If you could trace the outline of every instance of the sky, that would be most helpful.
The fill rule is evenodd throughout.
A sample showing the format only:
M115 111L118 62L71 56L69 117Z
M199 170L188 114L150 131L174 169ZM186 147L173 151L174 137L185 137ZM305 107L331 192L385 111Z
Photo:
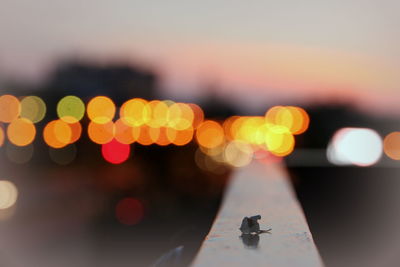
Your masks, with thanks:
M349 99L368 109L400 112L396 99L400 96L399 86L400 82L400 20L398 16L400 2L395 0L299 1L279 0L252 1L216 0L190 1L170 0L166 1L104 0L69 1L53 0L2 0L0 6L0 75L33 79L41 77L61 58L68 56L95 58L101 60L121 59L140 63L155 69L162 75L162 84L166 95L177 95L183 97L193 97L202 95L204 86L211 84L219 85L219 95L252 105L262 104L266 101L323 101L331 99Z

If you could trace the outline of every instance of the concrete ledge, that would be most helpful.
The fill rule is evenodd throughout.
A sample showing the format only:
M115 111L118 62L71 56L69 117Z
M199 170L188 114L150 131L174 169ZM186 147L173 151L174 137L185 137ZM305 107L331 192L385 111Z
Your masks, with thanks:
M282 266L324 266L316 247L300 205L295 196L287 174L282 165L276 164L264 165L260 163L253 163L246 167L239 169L234 173L226 192L223 203L210 231L192 265L193 267L208 266L272 266L277 267ZM263 218L259 221L261 230L273 229L268 233L242 236L239 229L242 219L246 216L259 215Z

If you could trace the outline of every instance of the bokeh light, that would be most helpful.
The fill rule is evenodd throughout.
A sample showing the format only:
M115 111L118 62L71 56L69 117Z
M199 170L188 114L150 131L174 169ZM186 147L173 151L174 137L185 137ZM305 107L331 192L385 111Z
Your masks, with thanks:
M28 145L34 141L36 134L36 130L35 126L30 120L23 118L13 120L8 126L7 131L8 140L12 143L18 146L24 146Z
M133 225L137 224L143 219L144 215L144 208L142 203L138 200L134 198L124 198L117 203L115 210L115 214L118 221L123 224L128 225Z
M295 143L295 139L291 133L286 127L278 125L277 125L270 127L266 133L265 140L268 150L269 151L273 154L277 156L285 156L289 154L293 151Z
M114 102L109 98L105 96L98 96L93 98L89 101L89 102L87 106L87 113L90 120L98 124L104 124L109 122L113 119L115 115L116 109Z
M243 167L247 165L252 161L253 155L253 151L250 145L244 142L238 141L233 141L228 144L227 145L224 151L224 161L234 167Z
M192 110L194 115L193 121L192 125L195 130L204 120L204 113L202 109L197 104L191 103L189 104L188 104Z
M183 130L187 129L192 126L192 125L194 118L194 113L192 109L191 109L189 105L182 103L175 103L169 107L168 116L168 126L174 129L179 130Z
M114 124L111 120L106 123L100 124L93 121L91 121L88 126L88 135L91 140L95 143L100 144L105 144L109 142L114 138L115 128Z
M168 106L164 101L155 100L148 102L148 106L150 114L150 118L147 123L148 126L155 128L161 127L166 125L168 120L169 107Z
M126 144L123 144L114 139L108 143L102 145L102 155L105 160L113 164L120 164L124 162L129 158L130 154L130 145Z
M153 144L158 139L159 135L159 129L157 128L153 128L146 125L143 125L139 127L133 127L132 131L137 140L138 143L142 145L147 146Z
M3 95L1 96L0 97L0 122L10 123L11 122L16 119L17 119L20 114L21 110L21 106L20 102L15 96L9 95Z
M382 139L376 131L366 128L342 128L335 133L328 147L327 154L328 160L332 163L338 165L348 165L353 164L359 166L370 166L376 163L381 157L383 148Z
M18 197L18 191L16 187L12 182L4 180L0 180L0 210L2 210L10 208L15 205L16 202Z
M57 108L57 113L59 118L64 121L68 123L75 123L81 120L83 117L85 113L85 105L81 99L75 96L66 96L61 99L58 103Z
M26 96L28 97L24 97L21 101L21 110L20 117L28 119L34 123L37 123L41 121L45 117L46 113L46 105L43 100L39 97L35 96Z
M121 119L118 119L115 123L115 139L119 142L125 144L131 144L135 142L136 140L132 130L132 127L125 122Z
M177 130L170 128L167 129L167 135L168 137L174 145L181 146L183 146L191 142L193 138L194 131L192 127L182 130Z
M0 147L4 144L5 136L3 128L0 126Z
M143 99L139 98L135 98L127 101L121 106L120 113L120 118L127 124L131 126L141 126L149 122L151 118L151 106L149 106L147 101Z
M228 169L225 165L220 162L216 161L211 157L205 154L199 149L197 149L195 155L195 162L198 167L203 170L209 172L213 174L220 175L226 173Z
M384 138L384 142L383 145L385 154L390 158L394 160L400 160L400 132L393 132L389 134Z
M32 144L25 146L16 146L10 143L7 143L6 148L6 153L7 157L11 162L19 164L23 164L27 163L32 159L34 152L34 145Z
M208 120L209 121L205 121L198 126L196 133L196 139L199 145L204 147L207 148L212 148L216 147L220 145L224 142L224 131L221 125L218 123L214 121Z
M297 135L303 133L308 129L309 123L309 117L305 110L299 107L289 106L274 106L266 112L265 117L266 122L272 124L283 126L287 128L291 133Z
M125 149L135 142L142 145L147 146L154 144L161 146L173 145L180 146L188 145L195 137L200 150L207 156L203 161L210 166L221 165L238 167L247 165L253 158L254 152L265 151L279 157L287 156L294 150L295 144L294 135L300 134L307 130L309 123L309 117L305 110L299 107L291 106L275 106L268 110L264 116L233 116L226 119L222 124L213 120L204 120L204 112L198 105L191 103L180 103L169 100L154 100L150 101L140 98L130 99L123 103L119 111L119 119L113 121L117 109L111 98L104 96L96 96L91 99L87 105L86 111L90 121L87 128L88 137L95 143L103 145L102 149L120 145ZM79 122L85 114L85 103L78 97L70 95L62 98L57 105L57 112L59 119L47 123L43 130L43 139L50 148L50 158L62 165L73 160L76 147L70 145L78 141L82 134L82 124ZM36 129L34 123L40 122L46 115L46 105L40 97L34 96L29 96L22 98L21 102L13 95L2 95L0 99L0 111L4 111L0 116L0 122L10 123L7 129L7 135L0 127L0 147L4 142L6 135L11 143L20 146L27 146L33 142L36 134ZM58 160L57 155L64 155L65 159ZM70 151L71 153L62 154L61 151Z
M61 148L55 149L56 148L49 147L49 155L52 161L60 165L67 165L71 163L75 160L77 152L77 149L74 143Z
M171 144L172 141L170 140L174 140L176 137L176 130L170 128L164 127L160 127L158 137L155 143L160 146L166 146L170 144Z
M70 125L64 121L60 120L53 120L46 125L43 131L43 138L47 145L54 148L60 148L64 147L69 144L70 144L73 136L73 133Z
M71 138L69 142L69 144L75 143L76 142L80 139L82 132L82 127L79 121L74 123L70 123L68 124L71 130Z

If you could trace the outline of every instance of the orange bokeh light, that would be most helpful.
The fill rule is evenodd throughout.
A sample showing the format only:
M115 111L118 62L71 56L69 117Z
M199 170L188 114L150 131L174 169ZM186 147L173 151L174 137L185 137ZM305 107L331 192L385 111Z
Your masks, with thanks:
M87 113L90 120L98 124L105 124L109 122L113 119L115 115L116 109L114 102L109 98L105 96L97 96L90 100L87 106Z
M224 142L224 131L221 125L215 121L207 120L200 124L197 129L196 134L196 139L199 145L200 145L206 148L212 148L216 147L220 145Z
M76 142L80 139L82 131L82 127L79 121L74 123L67 124L70 126L71 132L71 139L69 143L71 144Z
M12 121L9 125L7 129L7 135L10 142L17 146L24 146L28 145L34 141L36 134L36 129L34 125L30 120L24 118L20 118Z
M173 131L176 132L176 130L169 128L165 127L161 127L160 129L159 127L159 135L155 143L158 145L162 146L166 146L172 143L170 142L175 139L176 133L172 138L172 140L168 134L169 131Z
M114 138L115 128L114 123L111 121L104 123L100 124L93 121L92 120L89 124L88 129L88 135L91 140L95 143L100 144L104 144L108 143Z
M134 127L133 130L135 137L137 134L137 142L142 145L146 145L145 146L153 144L158 138L159 134L159 129L157 128L152 128L146 125L143 125L139 127Z
M167 131L167 135L170 137L173 144L179 146L183 146L187 144L192 141L194 132L193 128L192 127L187 129L181 130L176 130L169 128ZM171 132L174 131L174 133ZM174 134L174 139L173 137Z
M16 119L17 119L20 114L21 110L21 106L20 102L15 96L9 95L3 95L1 96L0 97L0 122L4 122L9 123Z
M0 126L0 148L4 143L5 136L3 128Z
M70 143L72 139L73 134L71 128L69 124L61 120L53 120L46 125L43 131L43 137L45 142L51 147L56 148L60 148L64 147Z
M133 133L132 128L131 126L125 123L122 119L118 119L115 123L115 139L119 142L123 144L131 144L135 142L137 140L136 139Z
M389 134L384 138L383 145L384 153L390 158L394 160L400 160L400 132L393 132Z
M192 109L194 116L192 125L195 130L204 120L204 113L202 109L196 104L192 103L188 104L191 109Z

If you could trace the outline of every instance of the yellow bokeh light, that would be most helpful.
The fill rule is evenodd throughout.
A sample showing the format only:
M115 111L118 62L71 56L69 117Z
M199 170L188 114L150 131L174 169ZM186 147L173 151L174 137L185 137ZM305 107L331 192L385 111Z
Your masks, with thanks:
M224 158L225 162L235 167L243 167L247 165L251 162L253 155L253 151L250 145L244 142L238 141L231 141L226 147L224 151Z
M34 96L26 96L28 97L24 97L21 101L21 110L20 117L28 119L34 123L37 123L41 121L45 117L46 111L46 106L44 102L40 97Z
M7 131L7 135L10 142L17 146L26 146L33 142L35 138L36 134L36 129L34 125L30 120L24 118L20 118L12 121L8 126Z
M20 114L21 110L21 107L20 102L15 96L9 95L3 95L1 96L0 97L0 122L4 122L9 123L14 120L17 119Z
M83 117L85 113L85 106L82 100L75 96L73 96L69 95L71 96L66 96L59 101L57 107L57 113L59 118L64 121L68 123L75 123L80 121Z
M261 134L263 133L261 129L265 125L265 121L263 117L245 117L241 120L241 123L240 127L235 135L236 139L248 142L248 143L259 144L263 144L264 142L264 136Z
M303 133L308 129L309 123L309 117L306 111L300 107L288 106L274 106L266 112L265 117L267 123L284 126L293 134L297 135Z
M183 130L192 127L194 117L194 113L192 109L191 109L189 105L182 103L175 103L169 107L168 118L168 126L177 130Z
M91 140L95 143L100 144L104 144L108 143L114 138L115 134L115 129L114 122L110 121L106 123L97 123L93 121L92 120L89 124L88 129L88 135Z
M73 135L70 125L64 121L60 120L53 120L46 125L43 131L43 138L47 145L54 148L60 148L64 147L70 143L72 139L72 135Z
M389 134L384 138L383 145L384 153L390 158L394 160L400 160L400 132L393 132Z
M208 120L199 125L196 132L196 139L199 145L200 145L206 148L212 148L216 147L220 145L224 142L224 131L221 125L218 123L214 121Z
M164 126L167 124L169 108L167 104L163 101L154 100L149 102L148 105L149 110L151 115L149 120L147 123L148 126L155 128Z
M131 126L141 126L149 122L151 118L151 108L146 100L139 98L135 98L127 101L121 106L120 113L120 117L124 122L125 123Z
M87 106L87 112L89 119L95 123L100 124L105 124L113 120L114 116L115 116L116 108L114 102L109 98L105 96L97 96L90 100Z
M295 141L293 136L287 128L283 126L276 125L276 126L271 127L266 134L265 138L265 142L268 150L273 154L277 156L281 156L281 157L289 155L293 150L294 149Z
M7 209L11 207L16 203L18 196L18 191L16 187L12 182L3 180L0 180L0 210L2 210Z
M199 146L200 150L205 154L212 157L218 157L218 155L222 155L226 146L226 143L223 143L219 145L211 148L207 148L202 146Z

